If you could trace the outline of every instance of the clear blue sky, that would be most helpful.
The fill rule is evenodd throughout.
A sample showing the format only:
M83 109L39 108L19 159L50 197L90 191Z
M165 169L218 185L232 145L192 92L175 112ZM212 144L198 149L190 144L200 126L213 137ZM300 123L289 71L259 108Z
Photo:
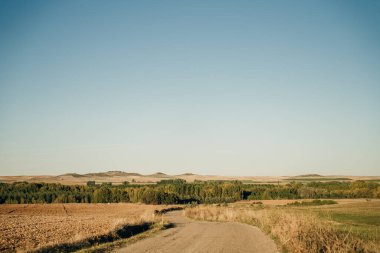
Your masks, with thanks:
M363 175L380 175L380 1L374 1L121 1L0 1L0 175L82 173L94 171L121 170L145 173L160 171L171 174L187 172L228 175L294 175L306 173Z

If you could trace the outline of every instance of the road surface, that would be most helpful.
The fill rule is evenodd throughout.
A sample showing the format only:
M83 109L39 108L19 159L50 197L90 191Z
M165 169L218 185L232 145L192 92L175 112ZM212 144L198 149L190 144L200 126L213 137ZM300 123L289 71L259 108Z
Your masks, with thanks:
M173 211L164 215L165 219L174 225L174 227L160 232L154 236L137 242L115 251L116 253L131 252L135 253L146 252L154 252L173 253L184 252L188 253L193 252L199 253L206 252L214 253L219 252L227 253L231 252L236 253L245 252L256 253L278 253L275 243L267 236L256 227L245 224L237 223L225 223L215 222L195 221L182 216L182 211Z

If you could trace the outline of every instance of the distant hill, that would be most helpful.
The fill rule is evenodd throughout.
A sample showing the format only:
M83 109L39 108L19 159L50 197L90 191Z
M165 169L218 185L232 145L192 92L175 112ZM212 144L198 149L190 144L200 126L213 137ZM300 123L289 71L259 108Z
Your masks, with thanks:
M305 174L303 175L299 175L295 177L323 177L321 175L317 174Z
M167 175L167 174L161 172L157 172L157 173L151 175L147 175L150 177L163 178L169 178L173 177L171 175Z
M185 173L178 175L179 176L193 176L196 174L190 173Z
M137 173L132 173L121 171L109 171L105 173L112 176L142 176L141 174Z
M108 171L108 172L90 173L84 174L84 176L93 177L111 177L116 176L120 177L137 176L142 176L141 174L137 173L130 173L122 171Z
M257 184L285 184L290 182L288 181L310 182L317 181L325 182L330 181L336 181L345 182L353 180L357 180L380 181L380 176L322 176L318 174L306 174L293 177L287 176L229 176L207 175L201 175L190 173L185 173L178 175L169 175L162 172L158 172L150 175L143 175L135 172L115 171L108 171L106 172L100 172L83 174L73 173L68 173L56 176L39 175L33 176L0 176L0 182L9 183L26 181L27 182L34 182L57 183L68 185L84 185L89 181L94 181L99 184L104 183L121 184L124 182L129 182L133 184L153 184L165 179L183 179L188 182L192 182L196 180L203 181L239 180L244 183Z
M74 173L67 173L62 175L58 176L60 177L67 176L78 177L76 178L85 177L85 176L80 174Z

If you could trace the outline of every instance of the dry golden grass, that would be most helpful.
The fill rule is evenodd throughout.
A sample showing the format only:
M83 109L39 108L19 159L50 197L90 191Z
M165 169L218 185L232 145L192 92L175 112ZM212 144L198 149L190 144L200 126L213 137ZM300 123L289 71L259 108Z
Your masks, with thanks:
M128 224L132 225L147 222L154 222L157 218L153 211L169 207L163 206L118 203L120 204L42 204L20 205L0 205L0 251L23 251L45 247L65 243L71 243L82 240L89 237L97 236L106 234L120 227Z
M334 228L330 223L320 218L315 214L304 210L300 210L292 208L277 208L273 207L260 209L229 207L205 206L189 208L184 211L186 216L192 218L201 220L242 222L258 226L267 233L273 236L280 245L286 250L292 252L334 252L338 253L342 252L377 252L379 250L374 242L365 242L349 232L343 232Z

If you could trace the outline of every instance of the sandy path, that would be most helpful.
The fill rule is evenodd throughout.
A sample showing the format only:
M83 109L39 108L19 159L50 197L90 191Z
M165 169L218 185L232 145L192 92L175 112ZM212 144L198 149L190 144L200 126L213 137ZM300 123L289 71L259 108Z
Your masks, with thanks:
M275 243L267 236L257 228L246 224L194 221L182 216L182 211L176 211L165 214L165 219L174 224L174 227L163 231L153 237L142 240L115 251L119 253L124 252L132 252L136 253L143 252L164 252L166 253L189 252L248 252L252 253L257 252L263 253L278 252Z

